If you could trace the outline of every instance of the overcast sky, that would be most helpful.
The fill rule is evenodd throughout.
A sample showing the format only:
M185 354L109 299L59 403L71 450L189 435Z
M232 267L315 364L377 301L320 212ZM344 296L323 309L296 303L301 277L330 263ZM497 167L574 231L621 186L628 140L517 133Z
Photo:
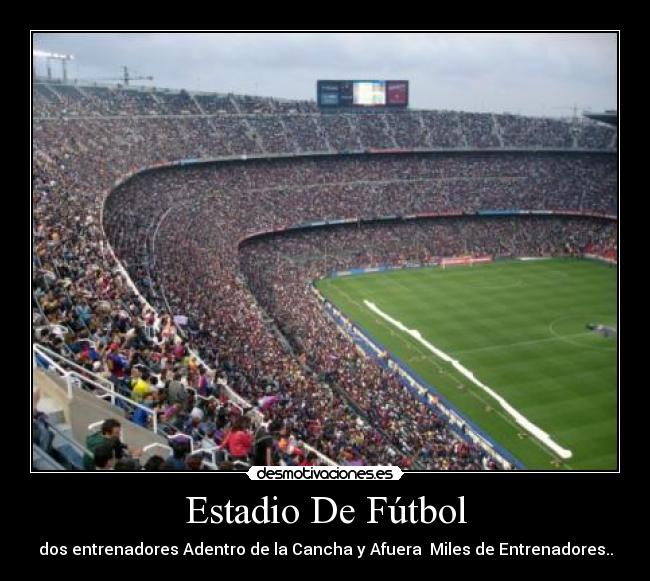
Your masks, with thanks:
M33 36L36 49L75 55L69 66L69 78L94 79L121 76L121 65L127 65L132 75L154 76L154 81L139 81L135 84L193 90L227 92L315 100L316 79L406 79L410 81L410 106L416 108L501 112L554 116L572 115L572 106L593 111L617 108L617 38L615 33L540 34L407 33L94 33L38 33ZM43 59L36 59L37 73L46 74ZM60 64L52 63L53 75L60 77Z

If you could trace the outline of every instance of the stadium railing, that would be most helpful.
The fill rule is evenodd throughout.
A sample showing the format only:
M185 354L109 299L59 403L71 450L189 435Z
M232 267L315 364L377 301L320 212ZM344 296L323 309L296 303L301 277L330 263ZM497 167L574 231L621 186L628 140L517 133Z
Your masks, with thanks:
M116 391L113 384L104 378L86 370L61 356L38 344L32 345L36 362L40 359L40 367L51 368L59 374L66 381L68 399L72 399L74 388L85 389L94 393L100 399L108 399L112 405L116 405L120 402L133 409L137 408L142 410L152 417L151 429L154 433L158 433L158 419L155 411ZM84 375L74 370L65 369L66 366L80 369ZM57 363L54 359L59 359ZM97 394L98 389L101 393Z

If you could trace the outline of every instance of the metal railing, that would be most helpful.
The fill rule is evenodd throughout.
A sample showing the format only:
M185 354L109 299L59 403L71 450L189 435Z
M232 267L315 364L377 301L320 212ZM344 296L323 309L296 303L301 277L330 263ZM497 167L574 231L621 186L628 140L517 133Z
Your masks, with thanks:
M189 440L190 444L190 451L187 456L202 455L209 455L209 460L203 457L203 464L205 465L211 470L219 470L216 455L219 451L219 447L213 444L211 445L205 445L205 441L203 441L201 446L197 447L196 448L192 437L185 434L180 433L171 436L167 436L168 440L176 440L184 438ZM173 448L169 445L158 443L153 443L143 447L143 452L148 452L157 448L161 448L167 451L168 455L173 455Z
M79 365L67 358L42 345L34 343L33 346L33 350L46 359L58 362L57 368L64 368L64 371L70 370L79 372L92 379L105 387L110 389L113 385L108 379L85 368Z
M100 376L91 372L59 355L47 348L37 344L33 344L33 352L36 357L42 359L60 375L66 382L68 399L72 399L75 388L83 389L84 384L90 387L90 392L101 391L100 395L94 394L101 399L109 399L112 405L116 405L116 400L124 402L128 405L143 410L152 417L151 426L151 432L158 434L159 423L156 411L133 400L117 392L113 384ZM235 408L243 414L245 409L254 416L258 423L264 420L263 414L230 388L224 380L220 379L216 382L226 391L229 398L226 404ZM184 432L166 436L168 440L187 439L190 443L190 450L189 455L200 454L208 454L212 459L203 461L212 469L219 469L215 454L221 449L216 445L195 447L193 438ZM306 443L299 440L298 444L309 452L314 452L324 464L335 466L336 463ZM219 401L219 397L213 396L201 396L194 387L187 386L187 389L193 391L198 399L206 401ZM99 420L88 425L88 432L96 431L102 425L104 420ZM159 443L153 443L143 447L144 452L156 446L166 448L171 454L172 448ZM79 369L85 374L89 374L95 378L86 377L74 369ZM91 454L88 450L76 443L85 453ZM74 370L65 369L57 360Z
M76 364L40 345L33 344L33 351L37 358L44 359L66 382L68 399L72 399L74 387L83 389L83 385L89 386L91 392L102 391L100 395L94 394L100 399L108 399L112 405L116 405L116 400L122 402L131 407L140 409L152 416L151 429L156 434L158 430L158 419L155 411L116 391L113 383L98 375L88 371ZM61 361L66 365L82 371L82 373L67 369L55 361L55 359Z

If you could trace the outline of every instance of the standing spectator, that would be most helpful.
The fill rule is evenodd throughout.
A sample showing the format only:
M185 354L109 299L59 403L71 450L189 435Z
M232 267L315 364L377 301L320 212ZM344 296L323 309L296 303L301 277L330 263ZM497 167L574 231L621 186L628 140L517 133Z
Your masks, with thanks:
M278 457L275 442L275 436L283 426L280 420L274 420L266 424L262 423L255 433L255 442L254 465L259 466L272 466L278 464Z

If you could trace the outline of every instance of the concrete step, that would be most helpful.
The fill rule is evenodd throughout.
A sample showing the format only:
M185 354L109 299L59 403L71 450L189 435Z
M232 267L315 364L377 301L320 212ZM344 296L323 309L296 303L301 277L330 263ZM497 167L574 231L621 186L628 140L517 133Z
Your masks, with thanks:
M32 466L34 470L61 470L65 468L62 465L37 446L33 444L32 449Z
M58 402L53 399L46 396L44 396L39 399L37 406L37 411L44 413L48 417L48 421L53 425L55 425L66 422L63 409Z
M54 439L52 443L52 447L56 452L62 456L71 464L76 468L80 470L83 469L83 453L64 439L59 434L55 433ZM64 423L60 423L58 424L54 424L54 427L65 436L75 441L71 425Z

